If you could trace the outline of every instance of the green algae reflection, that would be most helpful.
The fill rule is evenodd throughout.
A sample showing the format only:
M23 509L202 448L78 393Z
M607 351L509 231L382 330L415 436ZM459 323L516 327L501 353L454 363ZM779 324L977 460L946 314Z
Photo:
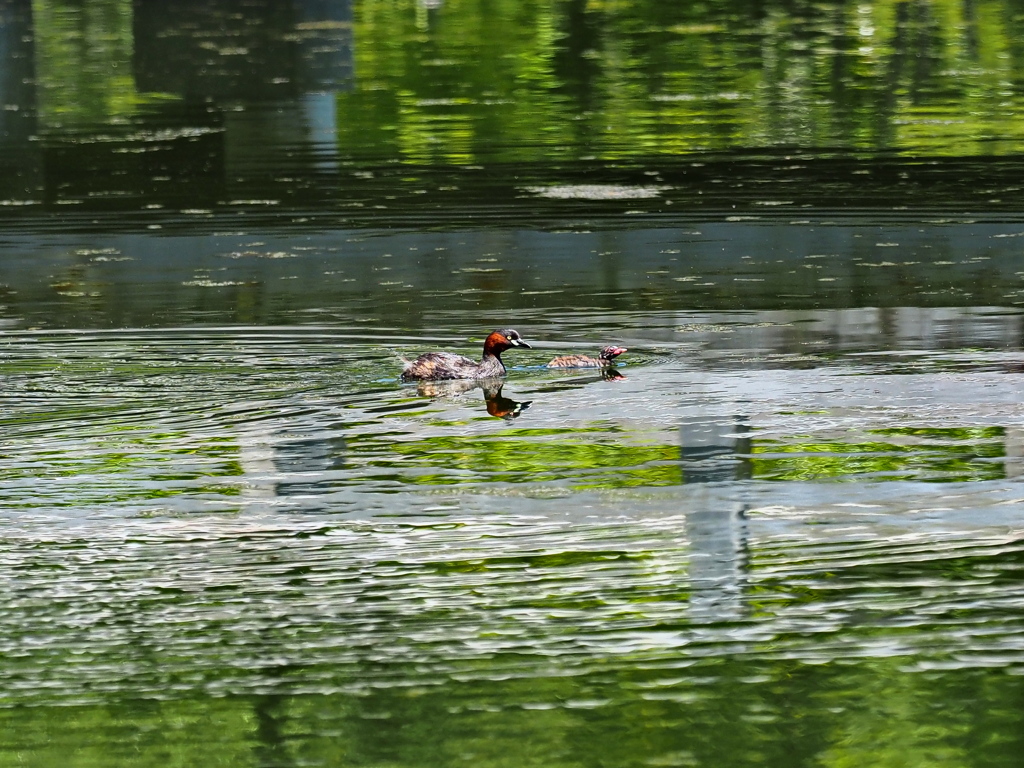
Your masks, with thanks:
M6 509L32 509L44 506L61 507L128 504L177 497L232 499L240 495L239 479L244 473L239 445L231 438L212 436L198 438L186 432L151 432L141 428L122 427L96 434L83 427L78 440L33 446L21 445L17 452L9 447L0 448L0 501Z
M505 484L551 484L580 490L655 487L693 483L699 472L690 477L685 473L689 465L677 444L643 442L639 437L591 427L582 429L519 429L494 435L476 436L443 435L409 440L388 441L378 436L353 437L349 445L353 466L369 470L359 478L408 486L435 486ZM707 480L742 479L785 481L846 480L958 482L993 480L1005 477L1005 429L998 427L971 428L894 428L867 431L868 436L888 439L788 438L750 440L749 453L715 457L742 460L743 472L712 473Z
M1005 477L1005 430L1000 427L980 428L893 428L870 430L868 434L890 437L889 441L847 441L836 439L810 439L798 442L764 439L753 442L750 459L754 478L792 481L870 477L875 480L919 480L950 482L993 480Z
M374 479L417 485L445 485L495 483L517 484L563 482L580 489L619 488L676 485L682 482L678 447L670 444L630 444L622 441L622 436L585 430L561 429L519 429L491 436L439 436L407 441L383 441L377 437L354 437L349 444L353 462L384 471L373 475Z

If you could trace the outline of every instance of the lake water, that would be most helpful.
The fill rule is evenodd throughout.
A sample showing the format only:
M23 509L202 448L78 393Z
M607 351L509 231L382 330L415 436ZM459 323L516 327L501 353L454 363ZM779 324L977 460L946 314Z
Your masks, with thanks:
M346 766L1013 766L1024 749L1024 146L1024 17L1010 0L798 4L405 0L168 2L0 1L0 319L0 766ZM439 348L477 356L487 332L517 328L534 349L507 351L505 382L403 385L400 358ZM547 370L549 358L615 343L629 348L611 372Z

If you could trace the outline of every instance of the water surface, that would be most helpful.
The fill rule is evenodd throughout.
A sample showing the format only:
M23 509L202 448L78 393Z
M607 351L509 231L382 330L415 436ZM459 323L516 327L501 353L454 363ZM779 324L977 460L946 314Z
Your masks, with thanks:
M1024 342L1018 10L1012 2L823 4L516 2L10 2L0 3L0 574L0 765L782 765L1016 766L1022 751L1024 636L1021 607ZM509 352L504 383L425 386L400 383L401 357L440 347L475 356L490 329L512 326L535 347ZM614 372L546 370L548 358L616 343L629 347Z

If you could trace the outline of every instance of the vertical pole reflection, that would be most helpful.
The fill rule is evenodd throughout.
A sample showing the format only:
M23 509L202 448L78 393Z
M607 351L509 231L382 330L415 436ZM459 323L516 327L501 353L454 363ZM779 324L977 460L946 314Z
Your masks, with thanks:
M742 595L748 559L748 531L743 504L736 502L723 502L717 508L692 511L686 515L686 532L690 545L689 569L691 588L689 603L689 614L692 621L702 623L733 621L741 618L743 613Z
M353 83L353 45L351 0L294 0L298 18L297 24L302 74L300 107L318 170L333 171L338 169L337 151L338 136L336 91L351 90Z
M729 417L702 416L686 418L680 426L681 460L683 479L686 484L733 481L747 479L751 476L749 461L744 457L750 453L749 427L742 416Z
M285 432L252 430L238 435L239 459L245 478L240 500L249 512L266 513L279 511L283 508L290 510L321 508L327 495L337 491L337 473L344 468L345 444L341 436L331 433L323 433L306 437L295 437Z
M26 0L0 0L0 104L4 105L0 112L0 138L4 143L16 141L27 143L34 130L35 94L33 85L34 71L34 52L31 33L31 4Z
M279 695L270 694L257 696L253 702L253 710L255 730L253 749L254 764L258 766L291 766L296 764L289 753L285 733L287 722L287 716L285 711L286 699Z
M297 18L296 25L300 49L302 89L307 92L312 91L330 92L351 89L353 76L352 0L293 0Z
M743 456L750 453L749 428L743 417L697 417L688 419L680 426L682 472L685 484L692 485L694 506L686 515L686 532L690 547L689 567L691 587L689 610L691 620L699 623L730 621L740 619L743 611L742 594L747 563L748 533L743 502L726 498L722 495L703 491L701 484L730 483L750 477L750 464Z
M1007 427L1004 433L1004 456L1005 476L1009 479L1015 479L1024 476L1024 430L1019 428Z
M30 0L0 0L0 107L0 199L32 199L42 186L42 160L39 143L33 140L37 129L34 60L34 50L31 21L32 13Z
M323 171L336 170L339 165L337 157L337 111L335 94L331 92L310 92L303 95L301 99L302 112L308 132L308 140L312 147L317 168Z

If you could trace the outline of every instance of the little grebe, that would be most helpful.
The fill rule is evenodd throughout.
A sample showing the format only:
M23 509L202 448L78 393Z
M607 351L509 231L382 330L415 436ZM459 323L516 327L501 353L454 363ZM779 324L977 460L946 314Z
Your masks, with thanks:
M405 366L401 376L403 380L423 380L478 379L504 376L507 371L499 356L502 352L513 347L532 348L525 342L517 331L510 329L501 329L493 332L485 339L482 361L478 363L461 355L445 352L432 352L426 353L411 361L404 360Z
M546 367L553 368L600 368L613 365L615 357L629 350L627 348L611 345L603 348L596 359L582 355L569 355L556 357L548 363Z

